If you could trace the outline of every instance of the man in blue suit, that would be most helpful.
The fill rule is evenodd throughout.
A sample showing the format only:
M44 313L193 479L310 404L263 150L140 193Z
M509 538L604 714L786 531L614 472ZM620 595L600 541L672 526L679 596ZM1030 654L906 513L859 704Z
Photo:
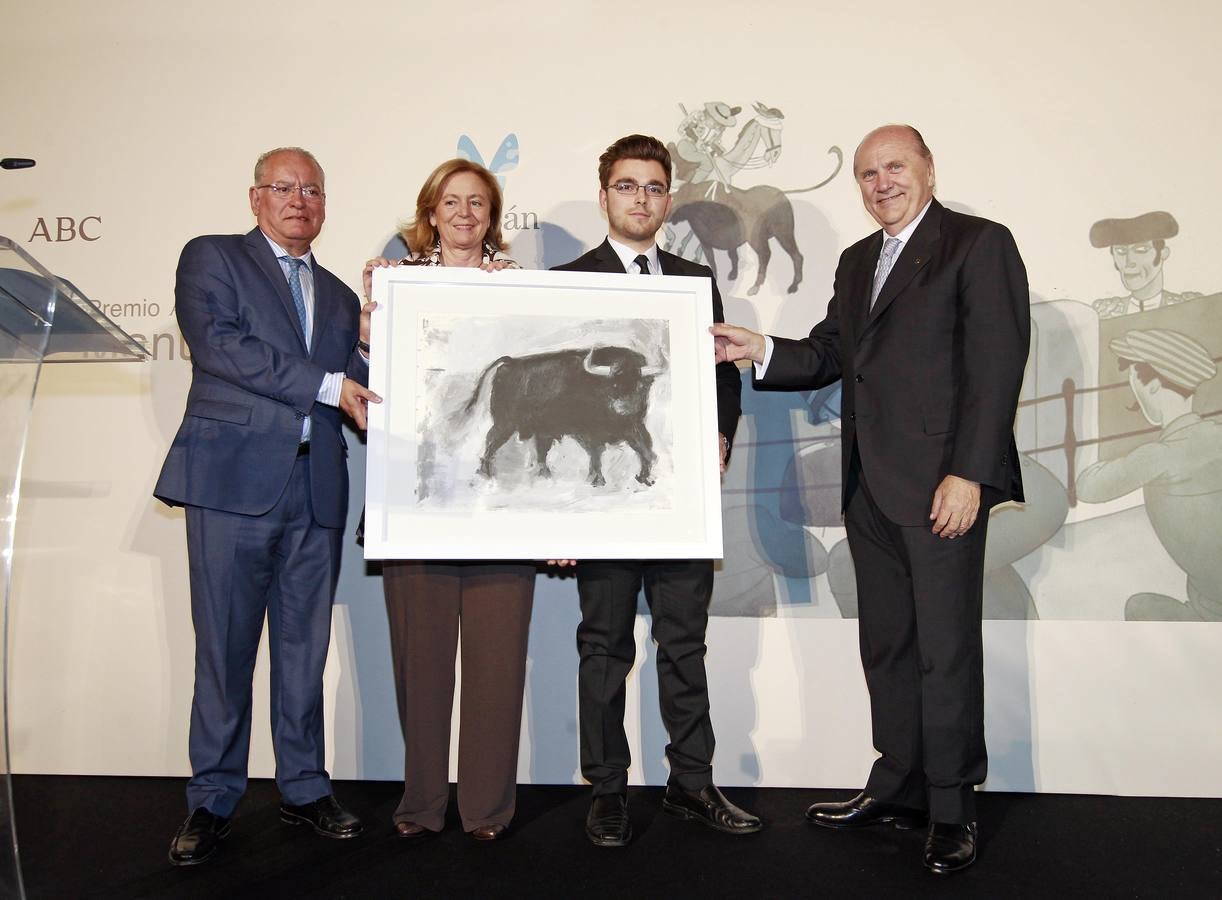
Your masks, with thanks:
M175 866L206 861L226 834L247 780L253 668L266 614L271 660L271 721L282 822L311 825L317 833L338 839L356 836L363 825L336 802L324 764L322 676L326 660L348 494L343 414L365 428L367 403L380 400L367 389L368 308L362 310L354 293L315 261L309 248L325 220L324 174L313 155L298 148L277 148L258 158L248 199L259 226L245 235L207 235L188 242L179 260L175 293L177 319L192 356L192 380L183 419L153 494L167 504L185 506L193 623L196 636L195 689L188 742L193 773L187 788L189 815L174 837L168 857Z

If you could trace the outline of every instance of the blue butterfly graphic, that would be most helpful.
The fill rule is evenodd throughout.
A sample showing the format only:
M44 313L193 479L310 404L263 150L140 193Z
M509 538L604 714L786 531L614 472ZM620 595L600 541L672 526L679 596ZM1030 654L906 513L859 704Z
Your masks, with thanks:
M495 176L499 186L504 190L505 180L504 174L516 168L519 160L519 146L516 134L509 133L502 141L490 165L486 163L469 136L463 134L458 141L457 152L458 157L484 166Z

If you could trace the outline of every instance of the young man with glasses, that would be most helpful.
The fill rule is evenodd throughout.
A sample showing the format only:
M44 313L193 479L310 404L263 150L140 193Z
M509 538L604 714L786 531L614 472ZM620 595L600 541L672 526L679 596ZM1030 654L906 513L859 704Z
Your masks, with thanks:
M245 235L209 235L190 240L180 256L175 293L177 319L192 355L192 381L183 418L153 494L171 506L185 506L193 625L196 639L195 686L188 741L192 775L187 787L188 816L171 843L169 858L174 866L194 865L207 860L230 830L230 821L246 786L251 720L252 675L265 616L269 627L272 732L282 822L309 825L317 834L342 839L360 834L362 823L335 801L324 762L322 674L327 654L348 494L346 449L340 428L345 413L363 430L367 403L379 401L366 387L369 318L350 289L316 262L310 249L325 220L324 175L313 155L298 148L278 148L259 157L248 197L258 226Z
M661 714L670 739L666 753L671 770L663 806L666 812L731 835L759 832L761 820L730 803L713 783L711 764L714 746L704 661L706 624L713 583L712 559L579 561L576 572L583 620L578 628L580 757L583 776L592 784L594 798L586 821L586 835L597 846L620 847L632 839L626 796L630 754L624 729L625 679L635 660L634 626L638 594L643 586L652 615L652 634L657 643L657 666ZM599 202L608 219L608 237L597 248L557 270L707 277L712 283L714 321L723 322L722 302L710 269L658 249L654 238L670 212L671 157L665 146L654 137L631 135L614 142L599 158ZM723 472L740 413L741 382L737 368L731 363L716 368L720 456Z

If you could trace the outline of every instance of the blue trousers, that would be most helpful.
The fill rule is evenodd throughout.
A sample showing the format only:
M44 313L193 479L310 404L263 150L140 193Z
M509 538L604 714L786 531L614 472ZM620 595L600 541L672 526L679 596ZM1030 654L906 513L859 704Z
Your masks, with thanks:
M195 682L189 738L192 775L187 787L188 810L203 807L220 816L231 817L246 787L251 723L252 678L265 615L268 623L271 671L271 730L276 761L276 781L285 803L303 805L331 793L330 779L324 767L323 676L330 636L332 603L339 571L341 529L322 527L315 522L310 501L309 456L298 457L284 494L269 512L255 517L196 507L185 509L193 622L196 637Z

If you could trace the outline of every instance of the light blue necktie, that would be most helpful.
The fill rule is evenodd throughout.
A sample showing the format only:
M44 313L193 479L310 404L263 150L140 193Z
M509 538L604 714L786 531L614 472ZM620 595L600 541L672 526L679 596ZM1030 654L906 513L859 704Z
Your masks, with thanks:
M893 266L897 252L901 244L900 238L894 237L888 237L884 244L880 261L874 278L870 304L870 308L872 309Z
M287 280L290 292L302 329L303 339L308 347L310 330L308 326L307 312L300 280L300 271L306 264L303 260L291 257L283 257L289 265L290 273Z
M310 331L308 324L307 312L300 280L300 270L306 266L306 261L288 256L280 257L289 264L290 273L287 280L290 292L302 329L303 339L308 350L309 345ZM311 419L307 416L303 423L301 440L304 444L309 441L311 436Z

